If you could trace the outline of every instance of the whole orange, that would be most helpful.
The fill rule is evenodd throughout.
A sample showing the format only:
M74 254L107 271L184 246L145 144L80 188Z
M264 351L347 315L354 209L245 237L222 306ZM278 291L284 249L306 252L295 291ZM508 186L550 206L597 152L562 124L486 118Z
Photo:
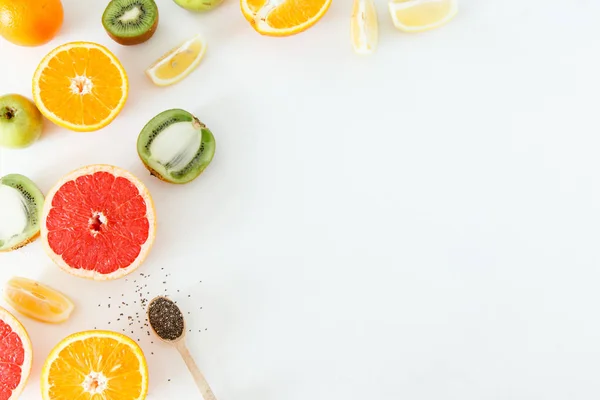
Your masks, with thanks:
M44 44L50 41L58 32L62 26L63 22L63 7L60 0L0 0L0 35L12 43L23 46L36 46Z

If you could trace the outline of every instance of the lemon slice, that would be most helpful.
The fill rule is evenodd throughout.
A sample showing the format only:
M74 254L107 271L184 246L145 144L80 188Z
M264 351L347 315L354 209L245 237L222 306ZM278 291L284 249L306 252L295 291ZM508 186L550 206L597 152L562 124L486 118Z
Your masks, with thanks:
M148 68L145 72L147 76L151 79L153 83L159 86L166 86L171 85L180 81L188 75L198 66L206 51L206 44L201 35L197 35L171 50L165 54Z
M373 0L354 0L353 12L351 20L351 35L354 51L358 54L365 55L373 53L377 47L378 37L378 19L376 9Z
M441 26L448 22L457 14L458 8L458 0L390 0L389 4L389 8L394 25L401 31L413 33L427 31Z
M4 296L6 302L18 312L24 315L42 322L53 323L59 323L67 320L74 309L74 304L63 294L49 287L32 280L20 277L14 277L7 282L5 287Z

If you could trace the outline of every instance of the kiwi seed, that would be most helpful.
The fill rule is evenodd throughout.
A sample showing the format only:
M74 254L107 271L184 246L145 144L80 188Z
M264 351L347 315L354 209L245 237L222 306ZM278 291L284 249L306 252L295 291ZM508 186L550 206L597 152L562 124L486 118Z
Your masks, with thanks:
M102 23L109 36L118 43L124 45L133 45L143 43L152 37L157 28L159 19L158 8L154 0L111 0L105 10L102 17Z

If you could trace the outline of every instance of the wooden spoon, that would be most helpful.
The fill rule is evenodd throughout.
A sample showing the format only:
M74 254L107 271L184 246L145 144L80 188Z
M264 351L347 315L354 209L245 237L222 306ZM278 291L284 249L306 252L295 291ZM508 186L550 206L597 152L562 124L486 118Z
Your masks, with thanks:
M171 300L163 296L158 296L151 300L148 306L148 321L150 321L150 325L155 335L162 341L174 345L180 354L193 377L197 386L205 400L217 400L204 376L195 362L186 344L185 339L186 326L183 315L175 303ZM183 329L180 336L172 340L163 338L157 333L151 322L150 315L150 310L153 303L159 299L163 299L171 303L171 306L177 309L181 315L183 322Z

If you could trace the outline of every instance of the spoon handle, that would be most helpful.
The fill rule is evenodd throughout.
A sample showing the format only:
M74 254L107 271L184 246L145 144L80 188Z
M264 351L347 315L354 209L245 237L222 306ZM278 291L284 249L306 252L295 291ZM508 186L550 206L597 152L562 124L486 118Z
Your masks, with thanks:
M205 400L217 400L204 376L198 367L193 358L189 350L186 345L184 340L180 340L180 341L176 343L176 347L185 362L195 381L204 399Z

